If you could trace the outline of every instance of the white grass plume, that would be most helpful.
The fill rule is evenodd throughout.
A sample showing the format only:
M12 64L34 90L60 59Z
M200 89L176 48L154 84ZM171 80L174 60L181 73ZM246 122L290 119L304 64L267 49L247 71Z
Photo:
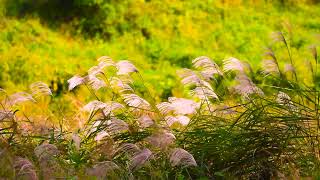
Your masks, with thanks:
M88 75L95 76L99 74L104 74L104 69L110 66L115 66L115 64L111 58L107 56L103 56L99 58L96 60L100 63L96 66L91 67L88 71Z
M35 101L31 94L24 92L19 92L15 93L9 96L9 101L11 105L15 105L20 103L28 101L35 102Z
M169 114L169 113L174 111L175 110L173 106L172 106L170 102L163 102L161 103L156 105L156 106L161 113L165 115Z
M38 179L35 168L31 162L28 159L20 157L18 157L14 159L14 163L13 163L16 174L16 178L20 179L37 180L39 180Z
M129 61L125 60L123 60L118 62L117 61L116 66L118 70L117 75L126 75L133 72L138 72L137 68Z
M195 102L192 100L187 99L183 98L169 97L168 100L171 104L172 108L173 107L176 114L186 115L187 114L194 114L197 110L199 108L199 104Z
M279 91L279 92L277 96L276 102L280 105L284 106L288 108L288 110L293 111L298 111L298 109L293 103L290 96L283 92Z
M282 42L286 44L287 44L286 40L283 33L280 31L278 32L272 32L271 35L271 39L275 42Z
M35 82L30 85L30 89L32 93L32 96L36 97L41 96L48 96L52 95L52 93L50 89L47 84L46 84L42 82Z
M130 87L131 82L132 81L127 78L125 79L121 79L117 77L112 77L110 81L111 86L113 90L119 90L120 93L129 92L133 92L133 90L131 86Z
M236 92L237 93L241 95L246 98L250 97L249 96L249 95L254 94L262 95L264 94L263 91L254 84L248 76L243 73L239 73L241 74L237 74L236 79L238 83L234 88Z
M183 126L187 126L189 123L190 122L190 118L186 116L180 115L176 115L178 116L166 116L165 119L168 125L168 126L172 126L174 123L178 123L182 125Z
M114 117L112 117L110 121L109 119L107 122L107 132L110 134L116 134L124 131L129 130L129 127L127 123L122 120L118 119Z
M137 118L140 127L145 128L152 126L154 123L154 122L150 116L146 114L141 115L138 119Z
M98 132L94 139L96 141L100 141L104 138L108 136L110 136L110 134L103 130L99 132Z
M263 60L262 63L263 73L267 75L270 74L276 74L276 75L280 74L280 69L279 71L278 65L276 61L272 59L267 59L269 60Z
M244 72L245 68L244 64L239 60L233 57L232 57L230 58L229 58L223 61L224 66L223 67L223 71L226 72L233 71Z
M99 63L104 62L110 65L114 65L115 64L111 57L107 56L103 56L97 59L97 60Z
M138 169L142 167L151 157L152 156L152 152L147 148L144 149L137 153L132 157L130 161L130 165L129 169L133 171Z
M89 112L91 112L101 109L103 109L108 105L103 102L96 100L94 100L90 102L83 107L82 110Z
M95 90L99 90L101 88L106 87L106 85L105 81L95 76L89 75L88 78L89 83L91 87Z
M178 76L183 79L181 81L183 85L198 85L202 82L201 78L196 74L197 73L189 69L184 68L184 69L177 71Z
M182 166L186 167L191 166L197 166L197 164L194 158L190 153L185 150L181 148L175 148L171 153L170 158L170 162L172 166Z
M115 150L116 151L112 154L115 156L116 155L122 155L124 153L131 156L132 155L136 154L136 153L140 152L141 149L135 144L131 143L125 143L121 145Z
M150 104L144 99L135 94L123 94L122 97L124 98L124 102L129 106L135 108L143 109L148 110L152 109L151 108Z
M59 151L55 145L51 144L44 144L37 146L34 150L34 152L37 158L41 161L47 161L54 157L54 156L58 155Z
M293 64L285 64L284 67L284 72L287 73L285 72L290 72L294 73L295 72L295 68L291 65Z
M198 97L202 100L206 100L207 101L212 98L213 99L219 99L217 95L213 90L212 88L202 87L197 87L189 92L191 93L189 94L194 95Z
M194 67L201 70L201 73L204 78L205 76L205 79L211 79L215 73L216 74L222 75L222 73L219 68L219 66L209 58L205 56L200 56L192 61Z
M168 113L173 112L176 114L184 115L189 114L193 114L196 112L200 105L192 100L187 99L183 98L169 97L168 100L170 102L163 102L157 105L157 107L162 114L170 114Z
M161 132L159 132L155 133L150 136L146 138L146 141L153 146L163 149L168 147L169 145L173 144L176 138L172 133L165 131Z
M119 166L113 162L111 161L102 161L104 162L99 162L95 164L92 168L87 169L87 174L90 176L94 176L102 178L113 172L118 169L119 169Z
M106 115L110 115L111 113L111 116L113 112L117 110L120 110L125 108L124 105L121 104L117 102L111 101L104 103L105 105L103 109L104 114Z
M84 83L85 83L85 78L78 75L76 75L74 76L67 81L69 85L68 87L69 91L73 90L74 88Z

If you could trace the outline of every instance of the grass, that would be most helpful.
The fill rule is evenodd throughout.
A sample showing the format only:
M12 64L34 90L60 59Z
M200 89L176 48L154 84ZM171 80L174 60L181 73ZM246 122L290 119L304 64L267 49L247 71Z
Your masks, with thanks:
M85 105L72 109L75 122L71 125L62 119L55 123L50 119L54 117L49 110L45 111L43 106L48 106L47 95L53 95L48 86L42 83L36 83L30 86L29 93L9 94L3 91L1 118L2 153L1 160L10 162L5 166L13 169L7 176L23 177L31 179L55 177L82 178L142 178L146 176L158 179L180 178L184 179L205 178L233 178L237 177L255 179L319 177L319 93L315 84L306 85L299 83L299 79L293 78L294 69L289 73L279 69L277 74L270 73L270 67L265 67L263 73L255 73L254 77L265 76L263 81L256 85L249 77L251 69L244 63L234 58L225 60L222 69L209 58L202 56L192 61L194 69L183 69L180 73L181 82L190 93L189 98L170 97L164 102L158 104L145 85L142 76L135 66L128 61L115 62L109 57L99 58L99 65L91 67L87 75L82 77L77 75L68 80L69 90L80 95L84 90L89 92L91 101ZM317 67L318 50L314 49L315 67ZM72 104L81 104L81 99L76 99ZM135 81L140 81L141 87L134 86ZM7 151L14 155L5 155ZM44 123L43 119L50 120ZM284 41L279 41L285 45ZM268 86L276 83L280 84Z
M208 6L205 2L182 2L178 1L173 4L165 1L160 5L158 1L149 2L121 3L119 8L127 8L134 18L129 20L124 19L114 20L116 24L134 26L119 34L115 32L110 40L104 41L98 38L84 39L78 35L74 35L67 23L63 24L59 28L49 29L50 25L34 15L27 15L21 18L11 17L3 17L1 23L1 59L5 63L1 75L2 82L1 86L9 88L14 87L19 83L21 89L32 82L41 80L49 83L53 81L58 87L59 83L66 88L66 80L74 73L83 73L92 64L94 60L103 55L108 55L116 59L128 59L134 62L139 69L144 69L143 73L147 82L152 83L158 95L166 97L167 91L174 89L174 79L176 67L190 67L190 60L202 55L206 55L218 60L233 56L251 63L256 68L261 59L265 48L270 41L269 34L274 31L287 30L289 25L292 35L292 51L306 50L310 44L316 43L319 26L317 16L319 9L318 5L302 5L304 4L281 6L276 4L258 2L251 4L241 4L235 8L233 4L214 2L208 2ZM302 64L304 54L294 53L299 55L293 58L300 59L297 63ZM19 79L15 73L24 75ZM120 12L122 16L127 16L126 12ZM35 67L38 71L29 71ZM105 27L109 29L114 27ZM6 10L10 13L10 9Z
M274 2L202 1L126 1L121 3L107 5L111 13L100 23L110 25L100 34L85 34L78 23L88 23L79 19L51 22L36 11L27 13L22 16L12 13L16 10L5 6L0 12L0 57L1 61L0 74L0 177L23 179L47 179L51 177L73 179L183 179L246 179L319 178L319 84L318 64L319 28L318 17L319 5L315 3ZM113 58L105 57L98 59L101 55L109 55Z

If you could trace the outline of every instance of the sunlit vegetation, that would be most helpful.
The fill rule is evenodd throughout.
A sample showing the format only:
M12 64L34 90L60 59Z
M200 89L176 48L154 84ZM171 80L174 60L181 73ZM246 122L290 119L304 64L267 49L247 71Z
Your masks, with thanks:
M0 0L0 63L0 179L50 179L54 178L75 179L285 179L320 178L319 108L320 104L318 63L319 57L320 6L314 1L165 1L102 1L98 0L78 1L48 1Z

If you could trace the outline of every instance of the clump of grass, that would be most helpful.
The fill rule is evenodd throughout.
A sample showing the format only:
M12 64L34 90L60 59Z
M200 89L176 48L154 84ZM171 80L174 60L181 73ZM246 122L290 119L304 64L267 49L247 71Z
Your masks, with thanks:
M223 69L209 57L201 56L192 61L193 69L182 69L178 74L188 93L183 97L170 97L164 102L158 102L148 88L138 68L129 61L123 60L117 62L106 56L99 58L96 66L91 67L86 74L75 75L68 80L68 90L75 94L87 90L91 95L86 102L74 101L78 108L74 116L77 121L73 127L66 125L64 120L60 120L56 123L38 125L40 119L51 118L50 112L42 112L39 103L49 103L45 100L52 97L51 91L46 84L39 82L32 84L29 92L21 92L9 94L2 90L0 133L5 150L13 154L10 166L14 167L13 176L20 176L21 166L28 167L23 175L33 178L69 177L80 178L96 177L101 178L142 178L146 176L162 179L174 178L200 178L205 176L211 178L222 176L229 178L235 177L261 179L280 178L292 175L296 177L313 175L312 172L319 171L319 94L315 84L304 85L295 70L293 59L290 53L290 61L285 67L293 67L290 73L280 69L280 60L270 48L267 53L271 60L263 61L263 69L260 74L253 71L249 64L233 57L223 61ZM317 59L317 49L312 49L315 65L312 75L316 79ZM283 34L279 35L289 54L290 47ZM48 113L39 117L39 113ZM259 76L265 79L259 81ZM1 156L1 162L6 160Z

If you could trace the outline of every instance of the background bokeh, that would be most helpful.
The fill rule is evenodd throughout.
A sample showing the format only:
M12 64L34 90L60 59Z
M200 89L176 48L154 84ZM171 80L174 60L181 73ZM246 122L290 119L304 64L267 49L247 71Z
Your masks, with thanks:
M212 0L202 1L191 0L187 1L169 0L132 0L122 1L110 0L106 1L100 0L65 1L61 0L35 0L31 1L21 0L1 0L0 27L0 88L24 90L31 83L37 81L43 81L51 85L55 95L59 95L66 91L66 80L75 74L83 74L88 67L92 66L97 58L104 55L109 56L116 60L127 59L133 61L143 74L145 80L153 86L157 95L163 98L169 97L176 87L175 75L177 67L190 67L192 59L202 55L209 56L219 64L224 59L231 56L251 63L255 69L258 69L265 48L271 43L270 33L274 31L284 31L292 36L291 43L293 53L300 50L305 51L309 45L315 43L319 40L320 26L320 6L316 0L266 1L225 0L217 1ZM308 56L300 52L293 57L303 67L303 62Z

